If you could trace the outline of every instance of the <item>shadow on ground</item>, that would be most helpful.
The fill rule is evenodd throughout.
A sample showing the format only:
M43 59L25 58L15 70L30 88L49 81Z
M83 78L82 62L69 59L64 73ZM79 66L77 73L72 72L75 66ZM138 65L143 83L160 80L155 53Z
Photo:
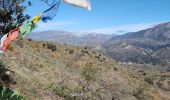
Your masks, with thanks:
M16 83L10 75L12 75L10 74L14 72L12 72L6 68L5 69L5 65L2 60L1 62L0 60L0 86L5 85L6 86L10 86L11 84L15 85L13 84L17 84Z

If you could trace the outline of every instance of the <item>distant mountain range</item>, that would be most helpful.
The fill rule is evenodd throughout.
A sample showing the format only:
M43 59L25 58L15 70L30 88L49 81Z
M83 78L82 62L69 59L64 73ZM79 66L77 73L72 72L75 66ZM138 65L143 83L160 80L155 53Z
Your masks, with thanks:
M136 32L133 32L111 38L110 40L106 42L102 45L104 48L102 51L114 59L119 60L117 61L128 62L144 63L148 63L156 65L164 65L169 66L170 58L170 22L166 23L160 24L152 28Z
M113 37L114 41L116 39L134 39L141 38L139 39L144 38L151 39L161 41L170 41L170 22L166 23L160 24L152 28L146 29L147 30L143 30L136 32L132 32L122 35L115 37Z
M28 37L34 40L40 40L51 41L63 44L75 45L88 46L93 48L99 50L105 54L118 61L123 62L133 62L143 64L161 65L166 66L170 66L170 22L166 23L160 24L152 28L147 29L136 32L132 32L121 35L115 36L117 35L111 35L92 33L81 35L77 35L77 33L68 32L64 31L52 31L38 32L30 34Z
M97 33L92 33L80 35L77 33L62 31L53 30L49 31L39 32L32 33L27 37L34 40L40 40L51 41L63 44L78 45L82 45L95 47L98 46L98 47L102 44L110 39L116 35L101 34Z

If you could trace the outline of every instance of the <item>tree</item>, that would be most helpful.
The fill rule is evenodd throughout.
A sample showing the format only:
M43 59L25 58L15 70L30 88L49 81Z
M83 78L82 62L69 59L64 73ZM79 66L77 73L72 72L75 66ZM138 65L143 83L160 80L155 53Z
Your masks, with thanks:
M30 18L29 15L22 13L25 11L26 7L27 6L31 6L32 4L33 3L29 0L0 0L0 34L6 34L11 30L23 24L23 22L29 19ZM39 0L43 2L45 2L48 6L49 4L49 6L54 4L57 0ZM25 5L27 1L28 5Z
M24 14L23 13L26 8L27 7L22 4L26 1L24 0L0 0L0 34L5 34L9 32L10 30L15 28L21 25L21 23L22 25L24 21L29 19L29 16ZM30 3L29 0L28 3Z

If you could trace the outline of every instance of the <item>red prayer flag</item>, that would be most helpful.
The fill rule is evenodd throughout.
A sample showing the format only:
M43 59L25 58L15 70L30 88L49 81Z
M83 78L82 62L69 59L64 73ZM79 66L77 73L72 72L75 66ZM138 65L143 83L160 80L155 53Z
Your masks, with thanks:
M7 34L7 38L4 40L3 47L1 49L4 51L6 51L8 48L11 42L16 39L19 35L19 28L15 28L17 29L12 30Z

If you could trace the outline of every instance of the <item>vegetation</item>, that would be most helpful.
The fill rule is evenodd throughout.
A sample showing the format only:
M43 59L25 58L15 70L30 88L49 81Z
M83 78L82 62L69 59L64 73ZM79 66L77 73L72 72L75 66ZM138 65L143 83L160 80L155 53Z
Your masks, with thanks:
M161 42L156 41L152 40L142 39L137 39L139 40L134 39L128 40L128 39L126 40L112 41L112 44L110 45L105 45L104 47L106 51L105 51L107 55L116 60L121 62L125 62L127 63L129 62L141 64L149 64L163 66L161 67L169 66L169 55L168 57L169 51L169 46L166 42L161 44L160 44ZM147 41L144 41L145 40Z
M51 49L53 52L57 50L56 45L55 45L51 43L47 43L47 49ZM43 45L44 47L44 44Z
M82 74L82 75L85 79L87 82L94 81L95 81L95 78L98 71L98 68L96 67L91 63L87 63L84 68Z
M25 21L29 19L29 16L24 14L23 12L25 11L26 7L27 6L20 5L26 1L24 0L0 0L0 19L1 17L0 21L1 25L0 23L0 34L5 34L9 32L10 30L15 28L20 25Z
M27 100L22 96L19 95L21 94L17 91L12 90L8 88L1 86L0 87L0 100Z
M136 91L135 91L133 95L139 100L152 100L152 98L148 93L148 89L147 91L148 87L144 85L143 85L139 87L138 87Z
M26 40L19 40L14 42L12 51L9 51L0 57L1 64L0 71L1 69L0 78L0 82L1 86L5 86L11 89L20 91L20 94L31 100L37 99L35 100L60 100L64 99L68 100L93 99L97 100L102 99L106 100L117 99L123 100L129 98L129 100L137 99L148 100L145 98L151 98L151 100L155 100L152 98L157 98L161 100L163 96L159 93L167 94L164 91L168 89L168 80L169 74L162 74L160 73L154 74L158 71L149 70L148 72L144 70L138 68L146 68L144 67L136 67L139 65L132 65L126 66L120 65L115 61L111 59L106 57L100 53L91 49L84 49L84 47L80 47L65 45L56 44L52 44L47 42L37 42ZM70 54L69 50L73 50L73 53ZM18 41L22 43L22 47L18 42ZM104 57L106 60L101 61ZM58 48L54 50L52 48ZM168 98L168 95L165 96ZM84 52L84 50L88 52Z
M114 37L105 43L104 42L103 47L106 49L103 49L106 54L112 58L118 61L123 62L129 63L129 62L141 64L148 64L160 66L165 68L163 69L169 70L170 68L170 55L169 49L170 47L170 36L169 38L170 30L170 22L166 22L168 23L163 23L152 28L150 28L136 32L133 32L117 36Z
M23 24L23 22L27 21L30 17L28 16L30 15L24 14L24 10L25 11L27 7L32 5L31 0L0 0L0 34L5 34L9 32L10 30L15 28ZM49 5L54 3L55 0L51 1L52 0L39 0L43 2L44 2ZM27 5L23 5L24 2L26 4L27 1Z
M154 81L153 77L145 77L145 81L152 85L155 83L152 81Z

